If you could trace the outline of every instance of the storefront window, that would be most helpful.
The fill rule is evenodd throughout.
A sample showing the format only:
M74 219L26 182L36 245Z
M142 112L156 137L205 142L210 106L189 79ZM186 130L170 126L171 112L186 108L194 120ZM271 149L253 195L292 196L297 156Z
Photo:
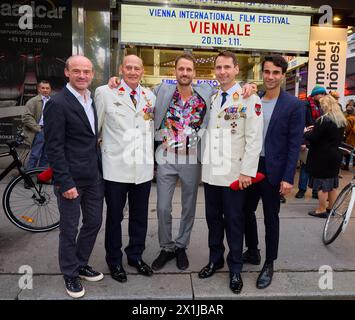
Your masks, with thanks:
M123 51L123 55L130 54L135 54L142 58L144 65L145 72L144 74L143 83L148 86L152 86L168 79L175 80L174 71L175 58L184 53L184 51L180 49L168 48L159 48L140 46L127 46ZM237 77L238 81L256 82L259 86L262 82L261 71L261 63L262 56L258 54L244 53L236 52L240 71ZM187 51L192 53L196 61L196 79L201 80L208 80L215 81L214 70L214 60L219 51L213 50L192 49L192 50Z

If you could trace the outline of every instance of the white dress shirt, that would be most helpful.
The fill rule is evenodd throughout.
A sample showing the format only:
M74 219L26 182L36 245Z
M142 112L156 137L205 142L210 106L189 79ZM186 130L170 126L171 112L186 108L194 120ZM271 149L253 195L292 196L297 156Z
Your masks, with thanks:
M41 126L43 126L44 122L43 121L43 113L46 103L50 98L50 96L41 96L42 101L43 103L42 108L42 112L41 117L38 124Z
M77 99L83 107L89 121L93 133L95 134L95 122L94 111L92 105L93 100L91 98L91 92L88 90L86 90L85 95L85 97L75 90L70 84L71 83L67 83L66 87Z

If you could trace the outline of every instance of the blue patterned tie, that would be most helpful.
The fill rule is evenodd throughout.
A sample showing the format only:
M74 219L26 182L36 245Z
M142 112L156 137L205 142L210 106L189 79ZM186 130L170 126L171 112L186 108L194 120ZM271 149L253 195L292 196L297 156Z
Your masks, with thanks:
M222 92L222 97L221 108L225 102L226 102L228 93L226 92Z

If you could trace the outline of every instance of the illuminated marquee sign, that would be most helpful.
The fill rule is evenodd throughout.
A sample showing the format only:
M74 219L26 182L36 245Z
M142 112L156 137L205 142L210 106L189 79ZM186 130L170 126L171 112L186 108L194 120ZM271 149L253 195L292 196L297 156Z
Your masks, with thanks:
M134 44L166 45L200 47L213 47L230 48L242 50L250 49L297 52L307 52L309 46L310 16L305 16L226 11L204 10L181 8L171 8L147 6L121 5L121 41L125 43Z

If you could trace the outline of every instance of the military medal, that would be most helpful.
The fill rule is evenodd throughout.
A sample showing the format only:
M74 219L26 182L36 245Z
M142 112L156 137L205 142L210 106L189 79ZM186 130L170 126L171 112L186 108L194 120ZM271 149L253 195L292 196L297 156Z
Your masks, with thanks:
M151 117L150 116L148 113L144 113L144 120L148 121L148 119L149 121Z
M224 117L224 118L226 121L230 120L230 116L227 112Z
M118 94L120 95L124 95L125 91L126 90L122 87L121 86L118 90Z

